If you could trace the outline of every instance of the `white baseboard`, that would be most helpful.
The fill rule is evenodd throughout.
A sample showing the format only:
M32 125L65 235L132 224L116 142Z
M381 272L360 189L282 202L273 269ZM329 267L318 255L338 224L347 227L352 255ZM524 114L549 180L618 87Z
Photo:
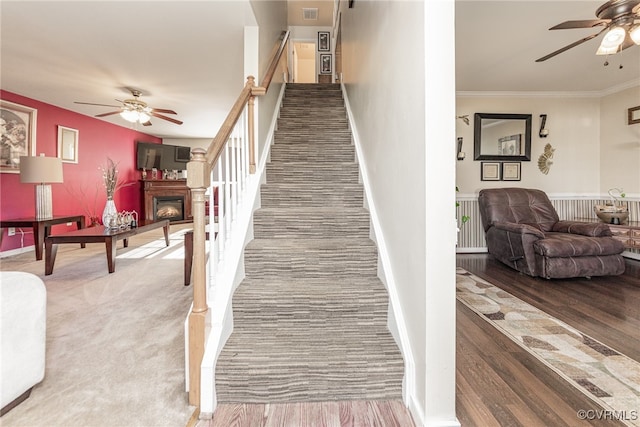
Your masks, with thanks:
M35 245L30 245L32 246L28 246L0 252L0 259L28 252L35 252Z

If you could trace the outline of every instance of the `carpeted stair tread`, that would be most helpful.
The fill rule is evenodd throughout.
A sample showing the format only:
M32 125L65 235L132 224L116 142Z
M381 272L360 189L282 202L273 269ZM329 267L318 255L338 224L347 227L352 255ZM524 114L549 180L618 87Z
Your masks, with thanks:
M346 184L358 183L359 179L359 174L358 165L354 162L340 162L326 163L298 161L293 161L285 162L271 162L266 169L266 181L268 184L273 183L283 184L298 183L302 184L310 182L319 183L327 182L327 175L331 176L330 183L336 186Z
M261 188L261 202L263 207L298 207L302 205L322 207L323 206L346 207L362 207L364 202L362 186L358 184L345 184L338 187L326 182L321 183L322 187L310 182L309 183L291 184L282 184L268 183Z
M364 238L332 239L254 239L245 247L245 272L248 278L269 277L302 278L310 275L324 277L342 277L350 275L366 275L375 276L377 272L377 249L372 240Z
M335 84L287 84L265 178L260 195L261 206L253 215L254 238L245 247L244 258L245 277L233 295L234 328L218 359L216 369L216 389L218 402L260 403L339 400L401 399L404 370L402 355L388 329L388 293L378 277L378 255L376 245L370 238L370 214L364 207L364 194L340 86Z
M346 236L368 238L369 234L370 221L368 212L363 208L346 208L336 209L332 207L295 207L287 209L277 208L260 208L254 214L254 238L258 239L267 238L313 238L342 237Z

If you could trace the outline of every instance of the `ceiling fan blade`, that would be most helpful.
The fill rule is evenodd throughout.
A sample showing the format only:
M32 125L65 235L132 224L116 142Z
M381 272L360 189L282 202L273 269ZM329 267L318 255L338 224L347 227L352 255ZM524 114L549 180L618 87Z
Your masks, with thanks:
M95 103L81 102L77 102L77 101L73 103L85 105L102 106L107 107L120 108L120 106L115 105L101 104Z
M611 20L594 19L596 20L580 20L566 21L555 26L550 28L549 30L571 29L582 28L591 28L600 25L604 25L608 24Z
M568 50L583 43L592 39L598 36L603 30L597 33L588 36L584 38L570 44L549 54L538 59L534 62L542 62Z
M176 112L172 110L164 109L153 108L151 111L157 113L173 114L177 114Z
M152 110L149 114L153 116L161 119L166 120L179 125L183 124L183 122L175 119L158 114L153 111Z
M121 110L117 110L119 111L116 111L95 115L95 117L103 117L111 115L118 114L122 111Z

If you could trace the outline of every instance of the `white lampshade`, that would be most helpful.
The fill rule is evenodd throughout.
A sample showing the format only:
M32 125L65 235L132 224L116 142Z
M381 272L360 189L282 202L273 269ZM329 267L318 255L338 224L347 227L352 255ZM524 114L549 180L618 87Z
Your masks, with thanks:
M62 162L60 158L46 157L42 154L39 156L20 156L20 179L22 183L36 183L35 190L35 209L36 218L41 219L53 218L52 209L52 195L50 183L59 183L63 182L63 175Z
M63 171L61 159L56 157L46 157L42 154L39 156L20 156L20 179L22 183L63 183Z

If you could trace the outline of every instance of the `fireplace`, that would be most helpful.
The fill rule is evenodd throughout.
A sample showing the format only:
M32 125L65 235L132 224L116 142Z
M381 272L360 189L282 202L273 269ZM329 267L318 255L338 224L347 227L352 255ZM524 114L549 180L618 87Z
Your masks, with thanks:
M172 223L193 221L191 210L191 194L186 184L186 180L174 180L163 179L159 180L143 180L144 218L148 220L169 219Z
M153 205L154 220L163 220L167 219L171 221L182 221L185 219L184 212L184 196L154 196Z

